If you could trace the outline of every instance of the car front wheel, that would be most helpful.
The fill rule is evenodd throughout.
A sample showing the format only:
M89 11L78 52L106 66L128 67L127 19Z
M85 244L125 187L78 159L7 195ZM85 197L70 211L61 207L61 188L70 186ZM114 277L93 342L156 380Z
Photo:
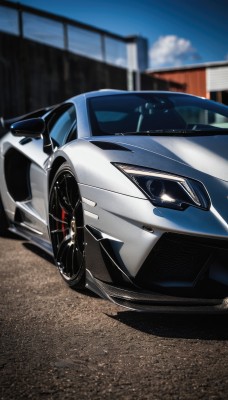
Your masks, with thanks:
M85 287L85 275L84 252L84 227L82 203L78 186L75 177L67 163L64 163L58 170L55 175L50 189L49 206L49 215L50 233L55 261L61 275L65 282L72 288L77 289L81 289Z

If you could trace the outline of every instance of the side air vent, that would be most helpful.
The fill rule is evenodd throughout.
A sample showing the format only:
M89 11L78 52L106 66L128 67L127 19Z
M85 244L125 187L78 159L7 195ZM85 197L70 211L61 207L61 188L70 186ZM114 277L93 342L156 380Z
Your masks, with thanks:
M158 289L164 293L177 296L204 298L212 298L216 299L227 297L228 293L228 241L219 239L210 239L172 233L165 233L158 241L145 261L135 278L135 283L145 289L154 290Z
M24 145L29 143L33 140L30 138L25 138L21 139L19 143L22 145Z
M16 201L24 201L30 198L31 193L29 177L30 165L30 161L21 153L14 149L10 149L5 155L5 161L4 165L5 173L5 177L8 191L13 199Z
M103 150L111 150L126 151L130 151L130 152L132 151L127 148L118 144L104 141L91 141L90 143L94 144L95 145Z

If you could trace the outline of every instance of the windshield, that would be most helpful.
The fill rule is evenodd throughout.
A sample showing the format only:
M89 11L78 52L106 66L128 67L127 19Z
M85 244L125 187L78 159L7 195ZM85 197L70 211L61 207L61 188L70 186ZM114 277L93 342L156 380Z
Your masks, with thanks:
M188 134L196 135L220 133L227 133L228 129L228 107L205 99L183 94L169 93L159 93L146 92L142 93L130 93L101 96L88 99L88 108L92 132L92 136L126 134L136 134L140 135L147 134L190 135Z

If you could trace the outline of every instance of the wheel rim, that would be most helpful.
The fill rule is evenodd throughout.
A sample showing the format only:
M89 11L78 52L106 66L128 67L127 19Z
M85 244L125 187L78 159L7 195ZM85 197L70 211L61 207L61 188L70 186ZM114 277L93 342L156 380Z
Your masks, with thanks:
M78 278L83 268L84 260L84 234L83 217L81 200L77 184L73 175L70 171L65 170L60 172L52 186L50 197L49 219L50 223L50 230L55 260L62 276L69 281Z

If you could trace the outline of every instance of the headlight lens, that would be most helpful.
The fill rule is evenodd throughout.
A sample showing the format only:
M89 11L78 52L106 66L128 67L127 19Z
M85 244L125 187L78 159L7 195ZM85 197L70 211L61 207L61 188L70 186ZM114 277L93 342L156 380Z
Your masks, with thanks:
M154 205L157 206L181 210L185 210L188 206L192 206L200 208L204 210L208 210L210 206L210 201L205 188L200 182L187 178L182 177L159 171L129 165L119 164L113 164L130 178L149 198Z

